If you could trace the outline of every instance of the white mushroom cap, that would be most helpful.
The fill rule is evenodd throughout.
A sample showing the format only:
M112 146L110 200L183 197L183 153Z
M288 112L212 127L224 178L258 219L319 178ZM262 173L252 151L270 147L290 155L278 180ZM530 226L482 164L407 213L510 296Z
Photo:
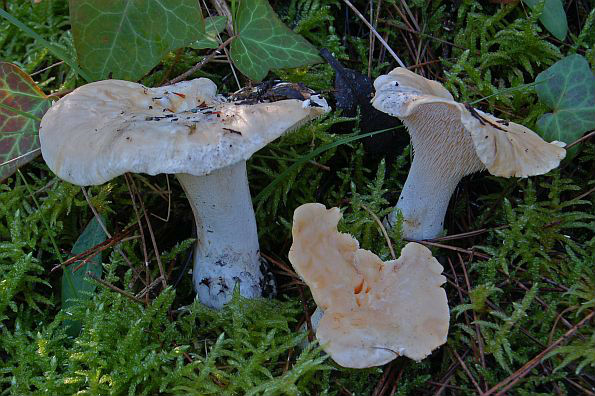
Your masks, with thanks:
M329 110L324 99L316 98L308 102L293 99L250 105L239 105L225 101L223 97L216 95L216 85L208 79L201 78L159 88L148 88L136 83L117 80L99 81L82 86L55 103L43 117L40 128L40 141L44 160L59 177L77 185L94 185L101 184L126 172L154 174L165 173L184 173L200 176L247 159L255 152L284 133Z
M506 177L524 177L542 174L556 167L565 156L564 144L560 142L547 143L531 130L519 124L502 120L454 101L452 95L439 83L425 78L404 68L396 68L387 75L377 78L374 83L376 93L372 105L379 110L400 118L409 130L416 154L427 150L442 152L442 156L457 156L456 161L443 160L447 168L460 167L460 177L485 168L494 175ZM455 150L462 154L454 154Z
M407 243L398 260L383 262L373 253L359 248L358 242L351 235L337 232L337 224L342 216L338 208L326 209L323 204L311 203L300 206L294 213L293 243L288 257L296 271L309 286L317 304L325 312L315 333L322 347L338 363L344 367L361 368L382 365L403 354L418 361L430 354L432 350L446 342L449 324L449 312L446 294L441 286L447 280L441 274L443 268L425 247L416 243Z

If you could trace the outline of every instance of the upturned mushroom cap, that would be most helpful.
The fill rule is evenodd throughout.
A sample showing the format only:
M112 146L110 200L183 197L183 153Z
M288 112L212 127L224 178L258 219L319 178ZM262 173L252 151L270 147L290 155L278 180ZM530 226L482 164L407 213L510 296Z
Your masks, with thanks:
M524 177L543 174L556 167L565 156L564 143L555 141L549 144L531 130L521 125L500 119L464 104L456 102L448 91L438 82L426 79L404 68L396 68L387 75L381 76L374 82L376 92L372 105L378 109L401 119L408 129L414 144L416 155L422 151L434 151L434 158L441 151L445 157L457 156L451 161L446 161L444 165L449 169L455 166L461 166L460 177L487 168L492 175L507 177Z
M317 305L325 312L315 333L322 347L337 363L345 367L360 368L382 365L402 355L418 361L430 354L432 350L446 342L449 324L449 312L446 294L441 286L447 280L441 274L443 268L425 247L416 243L409 243L404 247L398 260L383 262L374 253L359 248L359 243L351 235L337 232L337 225L342 216L338 208L327 209L323 204L311 203L300 206L294 213L293 232L293 243L288 256L296 271L309 286Z
M201 78L159 88L148 88L136 83L118 80L99 81L82 86L55 103L43 117L40 128L40 140L43 156L50 169L63 179L78 185L94 185L101 184L126 172L154 174L165 173L184 173L200 176L247 159L255 152L284 133L329 110L324 99L314 96L305 101L293 99L249 105L235 104L216 94L216 85L208 79Z

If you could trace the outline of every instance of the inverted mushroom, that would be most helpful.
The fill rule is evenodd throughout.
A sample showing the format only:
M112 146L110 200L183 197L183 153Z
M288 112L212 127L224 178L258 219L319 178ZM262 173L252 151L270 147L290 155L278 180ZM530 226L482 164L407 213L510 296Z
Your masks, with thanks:
M414 151L413 163L395 209L389 217L389 223L394 224L398 210L402 211L404 236L414 239L425 239L437 237L442 230L444 219L450 198L460 180L466 175L486 169L493 175L505 177L525 177L543 174L558 166L565 155L564 143L555 141L549 144L531 130L519 124L499 119L465 104L456 102L448 91L438 82L426 79L404 68L396 68L387 75L379 76L374 83L376 93L372 103L374 107L393 116L400 118L409 131Z
M382 365L402 355L418 361L426 357L436 348L446 342L449 325L449 312L446 294L441 286L447 280L441 274L443 268L424 246L416 243L409 243L403 248L399 259L385 262L368 250L359 249L359 242L350 235L337 232L337 225L342 216L338 208L326 209L323 204L309 203L295 209L293 223L293 243L289 253L289 258L295 270L309 286L315 301L323 314L316 331L316 336L324 350L339 364L345 367L360 368Z
M328 111L325 100L304 89L303 98L251 104L238 104L216 94L216 85L208 79L201 78L159 88L148 88L136 83L117 80L98 81L81 87L56 102L43 117L40 128L40 140L43 157L51 170L64 180L81 186L102 184L126 172L156 174L175 173L189 200L195 217L198 241L195 248L193 277L199 300L212 308L220 308L229 300L237 282L242 295L249 298L261 296L263 284L256 225L247 178L245 161L255 152L284 133Z

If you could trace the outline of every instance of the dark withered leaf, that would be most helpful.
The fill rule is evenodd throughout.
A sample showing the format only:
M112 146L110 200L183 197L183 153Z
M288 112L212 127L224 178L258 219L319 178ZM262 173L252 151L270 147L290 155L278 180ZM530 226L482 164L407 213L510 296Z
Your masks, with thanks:
M354 70L346 68L325 48L320 51L320 55L324 58L335 71L335 94L336 108L343 110L342 114L349 117L357 115L358 107L361 117L360 128L362 133L366 133L402 125L399 120L374 108L371 103L374 92L373 84L370 78ZM387 156L387 159L399 152L408 142L408 135L400 131L391 131L362 139L366 153L378 156Z

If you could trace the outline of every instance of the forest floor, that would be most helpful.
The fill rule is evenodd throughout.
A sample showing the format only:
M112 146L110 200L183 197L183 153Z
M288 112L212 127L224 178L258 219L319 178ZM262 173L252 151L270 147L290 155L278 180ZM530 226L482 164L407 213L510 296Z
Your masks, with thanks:
M389 261L390 249L372 213L382 220L391 211L406 179L413 153L404 127L368 139L343 141L345 137L381 129L361 113L335 111L290 133L255 154L248 163L248 173L258 224L261 250L276 278L278 294L272 299L247 300L238 296L221 311L212 311L197 303L187 262L193 242L193 216L182 189L174 177L138 175L83 189L58 179L38 157L0 184L0 395L119 394L258 395L595 395L595 138L587 132L557 169L532 178L500 178L483 171L464 178L450 200L443 236L424 242L443 266L451 315L448 342L419 363L402 356L381 367L357 370L339 367L313 342L305 350L303 325L316 307L309 290L292 269L288 259L293 211L302 203L317 202L343 210L340 230L356 236L361 246ZM564 1L569 33L563 41L554 38L540 22L540 8L531 9L522 1L354 1L355 8L372 21L378 32L411 70L442 83L459 102L473 102L477 108L535 129L538 118L551 110L539 99L533 83L537 75L567 55L580 54L594 67L594 2L585 0ZM347 67L373 79L399 65L351 9L341 0L293 0L270 2L283 21L319 49L326 48ZM68 65L7 20L0 19L0 60L17 64L48 94L64 95L83 83ZM60 260L73 252L75 243L96 211L105 219L112 234L99 257L103 265L99 280L82 301L67 308L62 305ZM18 1L0 3L5 10L68 54L75 54L66 0ZM268 77L303 83L325 95L335 108L335 73L327 63L272 72ZM172 52L139 82L154 87L185 72L213 50L182 49ZM212 57L192 77L209 77L223 93L238 90L224 53ZM406 243L397 230L389 232L396 254ZM131 196L149 215L137 219ZM164 281L155 257L165 266Z

